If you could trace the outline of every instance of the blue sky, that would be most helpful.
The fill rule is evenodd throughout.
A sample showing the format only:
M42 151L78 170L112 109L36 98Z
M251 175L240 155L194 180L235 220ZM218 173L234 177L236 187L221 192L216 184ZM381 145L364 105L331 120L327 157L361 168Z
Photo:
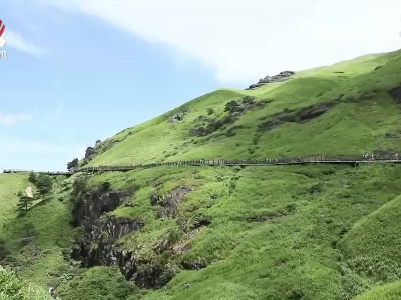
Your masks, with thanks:
M205 0L200 3L179 0L163 1L150 0L114 1L96 0L2 0L0 4L0 18L6 26L5 34L7 58L0 61L1 78L0 87L0 167L45 170L65 169L66 162L76 157L82 157L85 148L94 144L97 139L104 139L126 128L150 119L200 95L221 87L243 88L263 77L288 69L298 70L332 63L368 53L397 50L400 46L401 17L395 11L401 11L399 1L385 1L355 0L352 5L345 1L325 1L311 0L296 4L289 1L278 4L272 1L251 0L241 3L224 0L218 1ZM340 12L342 22L338 22Z

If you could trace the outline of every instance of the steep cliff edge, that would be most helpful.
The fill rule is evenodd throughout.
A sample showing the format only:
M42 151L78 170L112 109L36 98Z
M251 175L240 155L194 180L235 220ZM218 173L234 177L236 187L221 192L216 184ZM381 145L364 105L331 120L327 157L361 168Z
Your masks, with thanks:
M90 268L96 266L118 266L126 279L135 282L139 287L146 288L159 288L166 284L175 274L175 268L166 261L164 264L157 259L161 257L148 258L139 256L131 249L127 250L120 247L118 240L124 236L134 231L140 231L145 224L142 220L123 217L118 217L106 214L113 211L122 204L127 197L132 197L133 193L132 189L112 191L106 191L101 186L89 189L82 187L83 191L79 192L75 191L73 194L79 194L73 203L72 213L73 221L76 226L80 226L84 229L84 233L77 243L71 250L70 254L72 259L80 262L80 266L84 268ZM176 197L168 196L169 201L166 202L167 212L173 213L174 200L177 202L182 194L176 192Z

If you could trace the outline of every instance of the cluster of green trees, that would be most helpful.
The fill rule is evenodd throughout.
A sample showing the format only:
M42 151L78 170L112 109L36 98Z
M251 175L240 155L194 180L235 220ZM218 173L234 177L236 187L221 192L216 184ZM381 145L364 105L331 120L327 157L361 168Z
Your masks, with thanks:
M70 171L73 169L78 167L79 166L79 162L78 158L74 158L73 160L67 163L67 170Z
M95 156L99 154L99 148L101 145L101 140L96 140L94 148L90 146L86 148L84 157L80 162L78 158L75 158L71 161L67 163L67 171L71 171L75 168L81 167L89 163ZM105 151L104 148L103 151Z
M40 172L37 176L35 173L30 173L29 177L29 181L36 187L37 191L33 196L29 195L25 195L21 193L19 195L19 201L17 204L17 211L19 215L25 215L32 204L34 200L41 198L44 200L46 195L51 192L53 186L53 182L51 176Z

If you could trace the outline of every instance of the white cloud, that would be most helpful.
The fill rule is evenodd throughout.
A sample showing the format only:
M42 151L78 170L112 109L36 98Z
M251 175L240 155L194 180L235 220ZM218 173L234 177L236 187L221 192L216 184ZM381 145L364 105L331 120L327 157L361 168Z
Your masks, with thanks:
M41 55L45 53L45 49L42 48L35 45L27 40L21 35L7 28L4 33L3 37L6 39L7 43L6 45L27 53L37 55Z
M172 47L178 54L192 57L199 60L214 70L217 77L223 82L247 80L254 81L260 77L287 69L298 70L332 63L364 54L396 50L401 46L399 34L401 27L400 16L401 0L336 0L307 0L303 1L287 0L280 1L264 0L235 1L229 0L205 0L201 1L173 0L166 1L155 0L43 0L38 4L42 7L54 6L70 12L79 12L97 17L150 43L160 43Z
M34 117L30 114L23 113L21 114L7 114L0 112L0 124L10 125L14 125L19 122L31 120Z

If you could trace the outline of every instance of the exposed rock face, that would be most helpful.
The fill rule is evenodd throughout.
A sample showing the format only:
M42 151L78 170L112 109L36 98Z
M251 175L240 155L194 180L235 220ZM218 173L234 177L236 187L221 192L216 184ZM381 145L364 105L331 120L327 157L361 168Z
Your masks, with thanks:
M116 241L123 236L133 231L141 229L145 224L140 220L134 220L126 218L118 218L113 216L104 218L100 218L103 213L116 209L131 192L127 190L109 192L105 192L98 188L85 194L75 201L73 208L73 215L76 225L84 227L85 231L84 235L70 251L70 256L73 260L80 261L81 267L89 268L95 266L119 266L121 272L127 280L131 280L137 285L143 288L159 288L166 284L175 274L175 269L166 263L156 263L150 259L140 258L137 257L134 250L124 251L116 244ZM175 201L179 201L181 195L184 191L179 190L172 194L168 201L168 207L173 206Z
M232 100L226 103L224 108L224 112L228 113L222 117L218 117L212 118L204 116L198 116L195 120L195 126L189 130L189 136L197 136L199 137L208 135L224 129L229 125L234 123L242 115L254 109L265 107L272 100L261 100L257 101L255 97L245 96L240 99L236 100ZM232 130L227 134L232 136Z
M338 104L334 102L325 102L327 103L322 103L299 109L300 110L294 110L286 109L282 112L273 115L269 117L268 121L264 122L259 125L259 131L269 131L286 122L293 122L304 123L314 119L325 113Z
M119 265L121 271L124 276L127 280L135 282L139 286L143 288L154 288L152 289L160 288L173 278L176 273L176 271L172 265L171 267L168 263L164 264L156 264L150 260L146 260L136 257L134 251L123 251L120 256Z
M73 259L81 261L81 266L87 268L99 265L104 266L118 265L121 252L114 244L114 242L126 234L134 230L138 230L144 226L143 222L121 218L110 217L105 219L97 219L93 224L85 226L86 233L79 243L72 249L71 256Z
M182 121L184 118L187 113L188 115L189 110L190 109L186 108L184 110L174 115L167 120L168 123L173 123L177 121Z
M22 244L26 245L33 241L35 238L35 236L31 236L27 237L24 237L22 240Z
M72 214L74 219L74 223L79 226L89 226L95 223L96 220L104 213L112 211L122 204L123 200L133 192L128 190L104 192L100 188L96 188L79 199L79 201L75 201L73 207Z
M159 196L153 192L150 197L150 201L151 205L159 205L164 208L158 213L158 218L165 217L174 217L176 213L176 209L178 205L182 202L185 195L194 189L191 187L180 186L170 191L167 195L163 196Z
M258 83L250 85L246 90L250 90L255 89L261 86L274 82L280 82L288 80L291 76L295 74L295 72L293 71L283 71L278 74L273 76L267 76L264 78L260 79Z
M401 104L401 86L394 88L389 91L389 93L393 99L394 99L396 103Z

